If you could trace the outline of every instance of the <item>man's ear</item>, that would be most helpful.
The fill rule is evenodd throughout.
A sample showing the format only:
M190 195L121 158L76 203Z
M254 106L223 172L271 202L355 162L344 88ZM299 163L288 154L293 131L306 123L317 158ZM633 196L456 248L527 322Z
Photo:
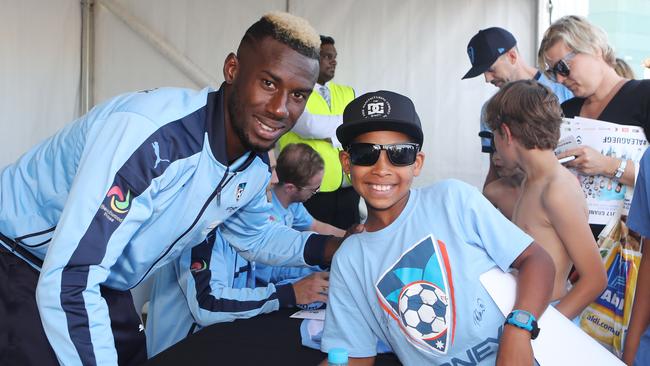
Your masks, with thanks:
M508 61L511 65L514 65L516 62L519 56L517 51L516 51L515 47L512 47L511 49L506 52L506 54L505 54Z
M283 183L282 188L288 193L292 193L296 191L299 191L300 189L299 187L292 183Z
M349 155L345 150L341 150L339 153L339 157L342 167L344 173L346 174L350 174L350 159Z
M238 70L240 66L239 61L236 55L232 52L225 58L223 69L224 79L227 84L232 84L236 78L238 73Z

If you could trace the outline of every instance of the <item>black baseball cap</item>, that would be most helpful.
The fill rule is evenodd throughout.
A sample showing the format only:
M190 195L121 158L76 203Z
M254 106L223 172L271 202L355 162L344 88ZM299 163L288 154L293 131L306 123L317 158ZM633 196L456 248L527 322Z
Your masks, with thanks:
M422 147L423 141L423 134L419 117L412 102L408 97L389 91L382 90L364 94L356 98L346 106L343 115L343 122L336 130L337 137L343 146L347 147L356 136L367 132L389 130L403 133L409 136Z
M481 30L475 35L470 40L467 47L467 51L472 67L461 79L473 78L483 73L504 53L516 45L516 40L512 34L503 28L497 27L493 27Z

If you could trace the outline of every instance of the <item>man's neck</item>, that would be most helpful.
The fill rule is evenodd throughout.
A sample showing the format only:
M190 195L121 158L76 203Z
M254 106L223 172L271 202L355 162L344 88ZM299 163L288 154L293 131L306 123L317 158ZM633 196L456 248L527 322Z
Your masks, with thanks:
M521 63L518 68L517 71L516 80L530 80L534 78L538 71L539 70L526 64Z
M322 79L319 78L317 81L317 85L325 86L325 85L331 81L331 78L330 80L326 80Z
M289 194L286 190L284 185L279 183L274 186L273 187L272 189L277 199L285 209L292 203L293 203Z
M227 86L224 90L223 112L224 116L224 125L226 137L226 152L229 165L244 154L246 150L242 144L239 137L232 126L233 121L231 120L228 107L229 91L230 91Z

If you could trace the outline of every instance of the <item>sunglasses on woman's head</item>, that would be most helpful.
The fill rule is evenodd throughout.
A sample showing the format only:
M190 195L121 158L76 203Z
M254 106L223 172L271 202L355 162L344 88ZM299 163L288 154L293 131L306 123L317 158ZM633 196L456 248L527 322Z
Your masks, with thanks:
M379 158L382 150L386 151L388 158L392 165L397 166L407 166L411 165L415 162L419 148L419 144L415 143L380 144L362 143L352 143L346 150L350 157L350 160L353 165L366 166L371 166L375 164Z
M553 80L557 82L557 75L560 75L566 78L570 75L570 68L568 62L576 56L576 52L570 52L559 60L554 66L547 69L547 74L549 74Z

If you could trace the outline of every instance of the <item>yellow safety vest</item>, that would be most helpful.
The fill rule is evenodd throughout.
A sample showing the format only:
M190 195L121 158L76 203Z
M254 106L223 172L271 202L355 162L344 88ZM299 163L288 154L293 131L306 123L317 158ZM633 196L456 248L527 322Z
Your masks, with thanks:
M341 185L343 178L342 167L339 158L339 153L340 149L334 147L331 143L321 139L305 139L293 132L289 132L280 138L279 143L280 150L290 143L304 143L312 147L321 157L324 161L324 174L320 189L323 192L331 192L337 190ZM307 111L313 115L342 115L347 104L354 99L354 90L350 87L337 84L331 82L327 85L330 91L331 105L331 110L327 104L323 97L316 91L312 92L307 102L306 107Z

